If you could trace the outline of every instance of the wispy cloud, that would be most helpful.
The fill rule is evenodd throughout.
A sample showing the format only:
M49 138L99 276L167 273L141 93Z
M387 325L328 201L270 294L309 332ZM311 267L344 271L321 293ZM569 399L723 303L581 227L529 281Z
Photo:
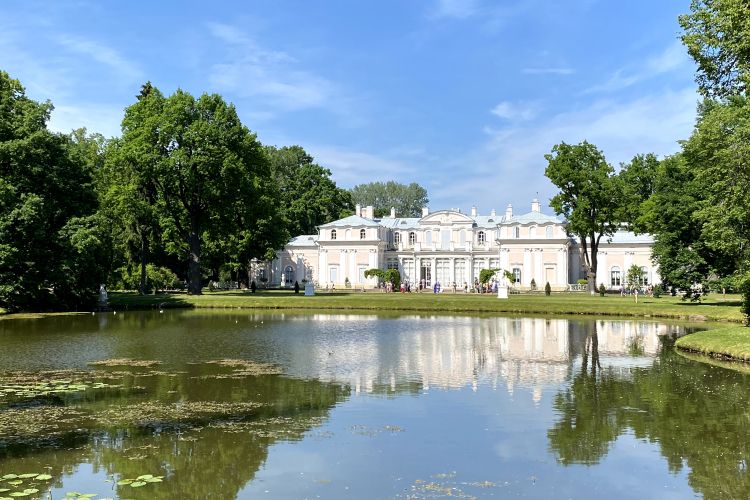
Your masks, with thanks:
M508 101L502 101L491 110L491 113L501 118L511 121L523 121L530 120L537 116L540 110L540 106L538 102L524 102L512 103Z
M572 68L564 67L526 67L521 70L521 73L525 74L538 75L552 74L557 75L569 75L574 73L574 70Z
M470 17L477 13L479 8L479 4L477 0L437 0L437 1L430 13L430 17L435 19L446 18L465 19Z
M679 41L675 41L661 52L648 58L641 65L630 65L616 70L605 82L591 87L586 90L587 93L604 92L615 92L655 77L675 70L685 65L690 63L685 49Z
M130 82L143 80L143 72L135 62L131 61L123 56L117 51L110 47L98 42L80 37L68 35L63 35L58 38L58 43L64 47L74 52L88 56L97 62L109 68L120 76L125 78Z
M299 61L286 52L271 50L262 47L251 37L234 26L217 23L209 23L208 28L211 34L228 45L227 61L217 63L212 66L210 79L213 85L224 91L230 91L241 97L250 98L262 98L265 105L278 111L290 111L313 108L334 107L333 101L339 90L334 82L303 69L299 69Z
M331 170L334 178L339 185L347 188L363 182L397 180L411 182L420 180L416 178L423 169L412 163L400 158L386 157L370 153L332 146L313 146L305 147L315 158L319 164Z

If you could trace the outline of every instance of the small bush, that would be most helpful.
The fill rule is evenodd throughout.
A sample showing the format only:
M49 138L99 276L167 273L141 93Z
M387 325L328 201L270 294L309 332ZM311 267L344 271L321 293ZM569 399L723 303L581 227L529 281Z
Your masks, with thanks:
M662 296L663 292L663 288L661 284L657 284L659 285L655 285L653 289L653 297L658 298L660 298Z
M586 285L588 284L588 280L586 279L578 279L577 282L578 285Z
M298 294L300 290L300 286L298 281L295 281L294 286L294 293L297 294Z
M536 284L535 279L532 278L531 282L530 283L531 290L535 290L537 289L537 285Z
M606 288L604 284L602 282L599 286L598 291L600 296L603 297L606 295Z
M256 292L257 288L257 286L255 280L252 280L250 286L251 292L254 293Z
M550 296L551 294L551 287L549 282L547 282L545 286L545 294L546 296Z
M746 325L750 326L750 272L746 272L745 274L740 276L736 281L737 287L742 295L741 312L745 315L745 319Z

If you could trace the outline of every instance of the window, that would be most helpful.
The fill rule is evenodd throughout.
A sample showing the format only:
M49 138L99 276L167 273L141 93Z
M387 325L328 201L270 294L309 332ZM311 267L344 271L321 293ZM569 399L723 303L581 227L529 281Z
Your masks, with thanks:
M395 245L399 245L401 241L401 237L399 232L395 232L394 235L394 241Z
M425 233L425 243L429 245L430 244L432 243L432 231L428 230Z
M477 243L480 245L484 245L486 240L486 237L484 232L483 231L479 231L477 235Z
M360 239L362 240L366 239L366 231L365 229L361 229L360 232Z
M460 230L460 245L463 246L466 244L466 231L462 230L461 232Z
M386 266L387 269L397 269L399 268L398 263L398 259L389 258L391 259L387 259Z
M644 286L648 286L649 284L648 268L644 266L642 267L641 268L641 277L639 280L640 285Z
M416 233L414 232L410 232L409 235L409 245L411 246L415 245L416 241Z
M520 228L518 227L514 227L513 230L513 236L515 239L519 239L520 237Z
M546 229L546 238L548 239L552 239L553 237L553 227L551 226L547 226Z
M514 284L520 284L521 282L521 269L517 267L516 267L512 269L513 279Z
M611 286L621 286L621 271L619 267L615 266L611 268Z
M334 229L332 229L331 232L331 240L336 240L337 238L337 231Z
M295 279L295 274L294 270L292 266L287 266L285 269L284 274L284 278L286 283L290 283L294 281Z
M537 229L536 226L531 226L529 229L529 236L530 238L534 238L537 236L536 229Z

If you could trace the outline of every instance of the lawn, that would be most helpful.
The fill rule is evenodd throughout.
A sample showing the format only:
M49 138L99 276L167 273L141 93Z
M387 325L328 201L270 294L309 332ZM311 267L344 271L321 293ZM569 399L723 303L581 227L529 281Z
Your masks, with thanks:
M719 357L726 357L738 360L750 361L750 328L742 326L735 326L726 328L716 329L699 332L688 335L677 340L675 344L679 349Z
M633 298L610 295L604 297L592 296L581 293L559 293L548 297L542 294L513 295L507 300L497 299L494 295L413 293L409 294L392 293L388 294L375 291L348 293L344 292L320 293L313 297L295 294L291 291L259 291L255 294L245 291L207 292L199 296L191 296L184 294L166 294L142 296L132 293L110 293L110 305L116 309L161 308L182 307L205 308L283 309L393 311L477 313L557 314L564 315L602 315L632 317L648 317L700 321L743 322L739 307L739 296L709 295L701 304L682 301L677 297L650 298L641 296L636 304Z

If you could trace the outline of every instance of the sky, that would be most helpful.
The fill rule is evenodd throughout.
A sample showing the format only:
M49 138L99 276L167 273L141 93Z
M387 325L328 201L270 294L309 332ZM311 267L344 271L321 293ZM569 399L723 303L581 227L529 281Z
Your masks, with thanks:
M284 1L87 1L45 2L6 0L0 3L0 67L22 82L31 98L55 104L49 127L62 133L80 127L109 136L118 136L124 108L133 103L142 83L150 81L166 95L180 88L193 94L218 93L235 105L242 120L265 145L301 145L345 188L372 181L416 182L428 189L430 210L477 207L481 215L513 204L515 213L529 212L531 199L538 197L545 208L557 189L544 177L545 157L556 143L589 141L599 147L614 167L640 153L674 154L693 129L698 99L694 64L679 41L678 15L689 11L689 0L615 2L607 0L472 0Z

